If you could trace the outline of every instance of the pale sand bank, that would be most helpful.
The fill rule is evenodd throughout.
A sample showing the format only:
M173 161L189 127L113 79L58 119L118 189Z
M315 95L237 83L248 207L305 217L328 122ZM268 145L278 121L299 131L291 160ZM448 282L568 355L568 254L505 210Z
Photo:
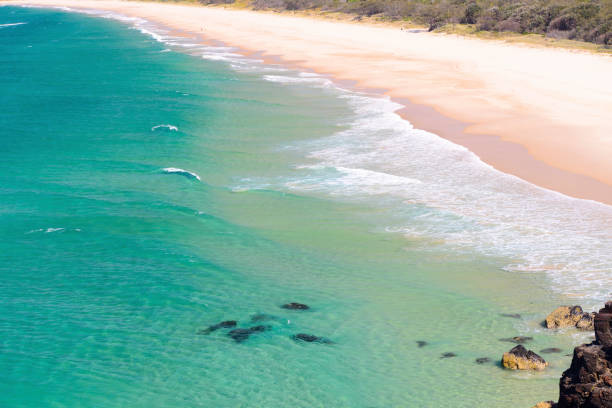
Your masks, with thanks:
M431 131L468 147L493 166L539 185L571 195L612 204L612 60L610 56L556 49L539 48L454 36L402 31L395 27L376 26L252 11L170 4L100 0L29 0L14 3L103 9L140 17L177 29L194 32L246 50L261 51L268 56L277 56L288 64L330 75L339 80L354 81L357 87L386 90L386 94L401 102L411 101L402 114L418 127Z

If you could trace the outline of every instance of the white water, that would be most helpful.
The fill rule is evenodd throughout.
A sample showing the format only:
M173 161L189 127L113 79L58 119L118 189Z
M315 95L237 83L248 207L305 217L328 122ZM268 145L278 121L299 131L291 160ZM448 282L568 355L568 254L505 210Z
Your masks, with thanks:
M16 26L28 24L24 22L19 22L17 23L12 23L0 24L0 28Z
M171 174L177 174L185 176L189 178L193 178L199 180L197 181L202 181L199 175L193 172L179 168L169 167L163 169L162 168L163 172Z
M154 126L153 126L150 131L154 131L158 129L166 129L170 131L178 131L178 127L168 124L162 124Z
M495 170L467 149L425 131L415 129L394 112L400 106L388 100L344 92L338 95L352 105L356 115L347 129L328 137L292 147L303 152L314 164L298 166L297 170L303 174L287 182L286 187L293 190L314 192L338 196L351 200L365 200L384 207L394 214L394 224L386 226L386 231L403 234L412 240L420 240L426 248L441 242L454 251L465 250L512 259L504 269L520 272L546 272L559 292L596 304L604 300L612 293L612 207L597 202L572 198L531 184L518 178Z
M264 65L258 60L244 58L230 47L215 47L198 44L193 39L169 36L167 31L143 19L128 17L109 12L68 9L122 21L160 42L205 59L224 62L237 71L259 75L261 79L285 86L305 86L321 88L325 93L345 100L354 112L343 131L324 138L282 148L290 148L303 154L304 162L295 164L295 172L282 181L247 177L233 190L240 191L265 187L370 203L382 207L394 222L380 226L383 231L403 234L414 243L421 242L424 249L434 246L447 248L451 251L472 251L511 260L505 267L508 271L524 273L544 272L549 276L554 289L563 294L574 297L587 307L601 303L612 295L612 207L596 202L572 198L531 184L518 178L495 170L465 148L425 131L415 129L395 113L402 106L387 99L356 93L337 87L330 79L313 73L295 72L276 66ZM200 179L197 174L177 168L165 168L164 172L174 172Z

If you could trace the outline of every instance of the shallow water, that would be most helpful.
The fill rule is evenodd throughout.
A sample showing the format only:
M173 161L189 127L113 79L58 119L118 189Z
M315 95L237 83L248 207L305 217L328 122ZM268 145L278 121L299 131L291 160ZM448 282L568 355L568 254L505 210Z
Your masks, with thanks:
M525 406L556 397L559 374L568 366L572 346L588 339L588 334L546 332L539 324L547 311L561 303L581 303L591 310L608 296L612 267L611 207L548 192L489 168L467 150L417 129L395 116L392 102L335 88L328 79L309 73L294 72L242 58L232 48L204 46L196 39L171 37L164 29L137 19L100 18L58 10L0 7L1 102L0 119L0 278L0 406L209 407L489 407ZM546 355L552 368L535 374L502 371L496 361L514 345L497 340L519 334L533 336L532 350L558 346L564 353ZM237 344L221 329L209 335L197 335L198 330L231 318L242 328L264 323L271 328ZM297 343L290 337L299 332L328 337L334 344ZM278 306L293 301L308 303L311 311L289 311ZM250 322L258 312L274 316L269 322ZM499 313L521 313L522 319L502 318ZM473 360L487 356L494 362L478 366ZM444 352L457 353L457 358L440 359Z

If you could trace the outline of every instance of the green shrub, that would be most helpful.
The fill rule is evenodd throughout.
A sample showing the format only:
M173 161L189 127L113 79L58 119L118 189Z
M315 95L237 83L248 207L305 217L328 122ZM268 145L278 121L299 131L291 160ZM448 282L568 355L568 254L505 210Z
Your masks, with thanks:
M549 30L568 31L572 30L576 28L577 21L574 15L564 15L558 17L551 21L548 27Z
M463 18L461 19L461 23L468 24L475 24L480 14L482 9L481 8L478 4L475 3L471 3L466 7L465 12Z
M520 33L538 33L557 38L571 38L603 44L610 44L612 33L612 0L251 0L252 7L260 9L295 10L317 8L354 14L358 17L380 15L392 19L408 19L428 26L430 31L451 23L474 24L478 30L497 31L510 31ZM206 3L229 3L235 0L200 0Z

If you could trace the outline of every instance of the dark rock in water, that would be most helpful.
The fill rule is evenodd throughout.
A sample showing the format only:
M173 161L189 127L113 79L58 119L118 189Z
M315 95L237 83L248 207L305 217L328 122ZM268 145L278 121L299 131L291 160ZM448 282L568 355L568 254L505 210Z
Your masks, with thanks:
M425 341L418 340L420 341L416 341L417 344L419 348L421 348L429 344Z
M539 351L542 353L546 353L544 354L551 353L558 353L562 352L562 350L558 348L554 348L555 347L551 348L546 348Z
M285 304L281 306L282 308L292 310L307 310L311 308L308 305L299 303L292 302L292 303Z
M575 348L570 368L564 372L560 381L560 391L559 408L589 407L602 408L612 407L612 348L592 343L582 345Z
M248 329L240 328L232 330L227 334L229 335L232 339L239 343L248 339L251 333L252 332Z
M334 343L325 338L316 336L310 334L300 333L293 336L292 337L295 341L315 342L329 344L330 344Z
M445 354L444 352L440 358L443 359L448 358L452 358L458 356L455 353L451 352L446 352Z
M534 339L532 337L524 336L514 336L516 337L498 339L501 341L514 343L518 344L524 344Z
M252 333L263 332L269 330L270 326L259 325L248 328L239 328L232 330L228 332L228 336L234 340L239 343L244 341L248 339Z
M269 327L271 326L259 325L258 326L254 326L248 329L252 333L259 332L263 332L271 328Z
M256 314L250 317L252 322L256 322L267 321L276 319L276 316L271 315L267 314Z
M517 345L508 352L504 353L502 359L502 366L509 369L516 370L542 370L548 366L548 363L541 357L532 351L526 349L521 345Z
M482 358L478 358L475 360L477 364L483 364L487 363L491 361L491 359L487 357L480 357Z
M231 320L229 321L224 321L214 325L210 326L206 329L199 330L197 334L209 334L219 329L224 328L229 328L234 327L237 325L237 321Z
M319 340L319 337L313 335L300 333L293 336L294 339L309 342L313 342Z
M594 324L596 340L589 344L584 344L575 348L570 368L563 373L560 382L560 395L558 408L612 408L612 302L607 302L604 308L597 313L594 318Z
M501 316L510 318L521 319L521 315L519 314L502 313Z

